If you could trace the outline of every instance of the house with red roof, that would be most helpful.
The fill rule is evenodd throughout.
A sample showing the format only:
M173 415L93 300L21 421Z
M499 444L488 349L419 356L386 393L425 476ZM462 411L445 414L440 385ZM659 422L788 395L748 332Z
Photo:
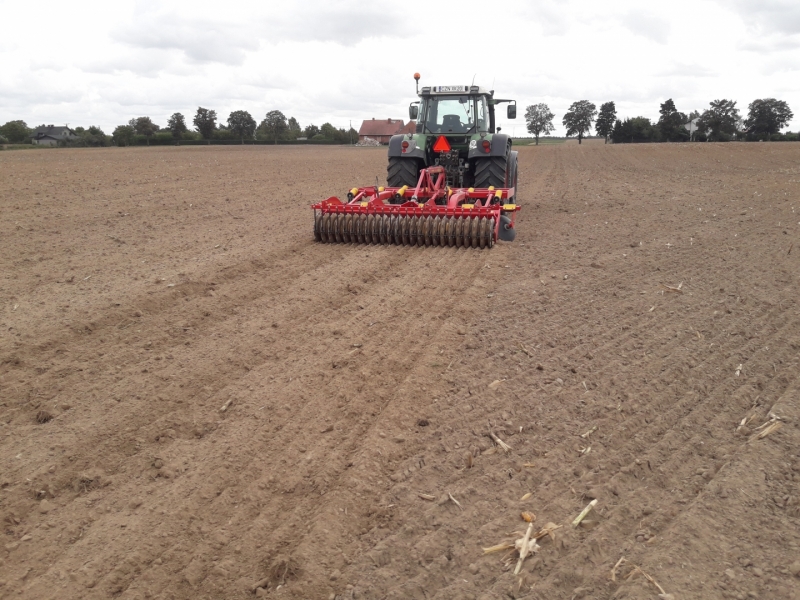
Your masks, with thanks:
M390 118L377 120L374 118L363 121L359 131L359 141L362 142L367 138L377 141L382 144L388 144L393 135L415 131L415 122L411 120L407 126L403 120L392 119Z
M416 123L413 119L405 125L399 133L404 134L411 134L416 133Z

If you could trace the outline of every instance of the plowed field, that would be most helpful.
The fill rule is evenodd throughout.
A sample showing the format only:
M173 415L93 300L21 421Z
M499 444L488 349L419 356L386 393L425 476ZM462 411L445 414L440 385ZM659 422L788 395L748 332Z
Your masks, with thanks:
M84 149L0 152L0 597L41 599L430 598L658 598L659 586L673 598L800 598L800 311L800 143L616 146L588 143L520 148L520 204L517 241L489 251L317 244L312 239L312 202L385 177L385 149L275 147ZM515 559L481 551L525 532L521 511L535 513L533 533L550 523L558 526L514 577ZM570 523L593 498L597 506L576 529ZM488 434L511 446L506 454Z

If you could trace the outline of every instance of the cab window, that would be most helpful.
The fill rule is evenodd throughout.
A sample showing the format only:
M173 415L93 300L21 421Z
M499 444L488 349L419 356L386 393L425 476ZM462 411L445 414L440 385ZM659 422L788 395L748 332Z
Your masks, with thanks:
M488 110L486 103L486 97L481 96L476 99L477 109L477 123L479 132L488 132L490 124Z
M428 98L425 114L425 127L430 133L449 134L462 134L470 132L475 126L475 113L473 97L467 96L449 96L437 97Z

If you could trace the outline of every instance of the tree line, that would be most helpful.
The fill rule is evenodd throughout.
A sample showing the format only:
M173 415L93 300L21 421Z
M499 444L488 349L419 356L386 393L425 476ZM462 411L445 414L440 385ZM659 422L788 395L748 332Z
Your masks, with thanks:
M705 111L679 112L671 98L660 105L660 119L654 123L647 117L617 119L615 102L611 101L602 104L598 113L596 105L586 99L574 102L562 119L568 137L576 136L579 142L594 128L597 135L613 143L625 143L747 140L798 141L800 133L779 133L794 116L786 102L771 98L753 100L748 107L748 117L742 120L735 100L713 100ZM131 119L127 124L117 126L110 136L97 126L73 128L77 139L67 141L67 145L84 146L130 145L143 141L149 144L151 139L179 143L183 140L225 140L278 142L295 140L304 137L315 142L352 143L359 138L355 129L344 130L325 122L321 127L311 124L302 129L295 117L288 118L279 110L269 111L258 125L248 110L231 111L226 123L218 120L216 110L198 107L192 121L194 129L190 130L182 113L176 112L168 118L166 127L162 128L146 116ZM528 132L535 136L537 146L540 135L549 135L555 128L553 124L554 115L545 103L527 106L525 116ZM0 126L0 143L29 143L34 132L21 119Z
M749 141L799 141L800 133L780 132L792 119L794 115L785 101L769 98L755 100L748 105L748 117L743 120L735 101L725 99L712 101L704 112L694 111L687 114L678 111L673 100L669 99L660 104L659 119L656 123L645 117L617 119L615 102L611 101L601 104L599 112L594 104L587 100L575 101L561 120L567 131L567 137L576 136L580 144L585 136L589 134L593 124L597 135L613 143L628 143L742 140ZM528 132L535 136L537 146L540 135L549 135L554 129L553 120L555 116L546 104L541 103L527 106L525 116Z
M183 114L178 112L169 117L165 127L160 127L148 116L132 118L125 124L117 126L110 136L97 126L72 128L78 138L65 143L74 146L129 146L143 141L149 144L151 140L168 141L179 143L183 140L206 140L209 144L214 140L262 141L267 142L294 141L303 137L317 142L352 143L358 140L358 133L353 129L337 128L327 122L319 126L310 123L303 129L294 117L287 118L280 110L271 110L259 124L247 110L232 111L225 122L218 118L215 110L199 107L192 120L194 128L190 129ZM34 131L23 120L15 120L0 126L0 143L30 143Z

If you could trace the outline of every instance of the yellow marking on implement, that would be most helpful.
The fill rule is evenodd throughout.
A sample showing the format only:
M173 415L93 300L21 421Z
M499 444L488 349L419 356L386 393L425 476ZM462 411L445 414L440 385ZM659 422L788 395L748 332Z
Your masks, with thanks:
M421 202L419 203L418 204L419 207L424 207L425 205L425 203L423 202Z
M350 191L351 194L355 196L356 195L358 194L358 188L352 188Z
M473 187L469 187L471 188L468 188L468 192L470 193L474 193L475 189Z
M407 185L403 185L397 192L397 196L398 195L402 197L408 189L408 187Z
M474 208L474 204L462 204L461 207L463 209L470 209Z
M516 204L504 204L503 206L503 210L508 211L515 211L516 209Z
M490 186L488 189L488 190L493 191L495 190L495 187L494 186Z
M502 198L503 192L502 194L502 190L497 190L494 195L495 195L496 198Z
M369 202L363 201L359 203L361 207L367 207Z
M383 192L385 191L385 187L381 186L377 188L379 192Z

